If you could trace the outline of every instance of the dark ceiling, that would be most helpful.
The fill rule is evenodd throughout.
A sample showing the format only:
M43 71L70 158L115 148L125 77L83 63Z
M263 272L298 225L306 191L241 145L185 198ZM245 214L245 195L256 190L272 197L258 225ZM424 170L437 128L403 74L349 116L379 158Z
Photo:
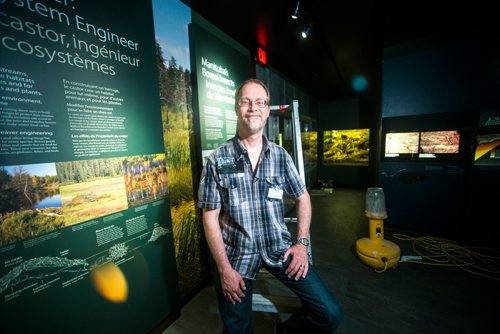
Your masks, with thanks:
M293 20L290 15L297 5L297 0L257 0L247 1L225 0L182 0L192 9L251 51L260 45L267 51L268 65L276 69L302 89L315 97L320 101L326 101L353 96L358 93L353 89L352 80L360 75L367 79L368 87L365 92L375 91L380 81L383 48L435 36L456 37L470 32L476 25L482 10L473 10L470 5L459 5L455 2L423 0L418 1L412 0L301 0L299 7L299 19ZM306 39L300 38L300 33L307 24L312 27L310 36Z

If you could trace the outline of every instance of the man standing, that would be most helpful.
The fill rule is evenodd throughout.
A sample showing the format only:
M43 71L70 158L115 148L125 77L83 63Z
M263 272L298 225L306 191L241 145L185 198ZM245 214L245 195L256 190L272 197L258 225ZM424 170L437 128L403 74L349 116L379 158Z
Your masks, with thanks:
M307 248L311 216L310 197L288 153L282 148L268 141L263 132L270 110L269 106L270 96L268 88L260 80L250 79L239 86L236 92L235 110L238 117L238 128L236 136L222 145L210 155L202 173L199 190L199 207L203 209L203 224L208 245L216 266L214 283L225 333L252 333L252 296L253 280L262 266L299 296L302 302L302 309L283 324L287 333L301 332L330 333L338 326L341 311L339 304L308 262ZM295 200L298 220L296 244L292 242L292 237L284 223L283 193Z

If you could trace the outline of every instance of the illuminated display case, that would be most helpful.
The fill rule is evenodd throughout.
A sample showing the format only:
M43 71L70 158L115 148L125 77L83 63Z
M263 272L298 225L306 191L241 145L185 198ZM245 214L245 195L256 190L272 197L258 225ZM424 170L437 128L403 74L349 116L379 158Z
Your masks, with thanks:
M350 129L346 130L328 130L323 133L324 142L323 149L323 165L343 165L364 166L368 166L369 162L369 129Z
M312 168L316 167L317 161L317 131L310 131L308 132L301 132L302 145L304 161L304 166L306 171Z
M494 133L492 134L480 134L477 136L475 152L474 161L474 165L479 166L500 166L500 133Z
M295 162L294 139L292 113L290 108L271 111L265 129L265 134L269 140L282 147L290 154ZM304 168L306 185L310 186L314 183L316 179L318 136L316 129L316 120L306 116L299 116L301 135L302 153Z
M408 159L432 158L443 159L448 159L460 153L460 133L456 130L441 130L437 131L389 132L385 133L384 158Z

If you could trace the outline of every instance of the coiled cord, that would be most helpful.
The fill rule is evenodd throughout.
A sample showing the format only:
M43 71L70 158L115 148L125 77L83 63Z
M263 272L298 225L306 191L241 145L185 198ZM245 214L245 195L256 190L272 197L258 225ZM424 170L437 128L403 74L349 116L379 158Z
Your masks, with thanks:
M463 270L489 279L500 280L500 251L495 249L480 247L464 247L453 241L441 238L428 236L417 237L413 237L402 234L396 233L393 238L404 241L411 241L415 253L422 257L422 260L403 260L398 262L408 262L428 265L458 267Z

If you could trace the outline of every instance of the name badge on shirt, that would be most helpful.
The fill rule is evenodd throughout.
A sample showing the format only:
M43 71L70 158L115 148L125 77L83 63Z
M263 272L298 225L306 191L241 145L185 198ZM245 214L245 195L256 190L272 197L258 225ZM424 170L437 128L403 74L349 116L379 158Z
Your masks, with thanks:
M269 188L268 197L268 198L275 199L282 199L283 195L283 191L282 189L274 188Z

